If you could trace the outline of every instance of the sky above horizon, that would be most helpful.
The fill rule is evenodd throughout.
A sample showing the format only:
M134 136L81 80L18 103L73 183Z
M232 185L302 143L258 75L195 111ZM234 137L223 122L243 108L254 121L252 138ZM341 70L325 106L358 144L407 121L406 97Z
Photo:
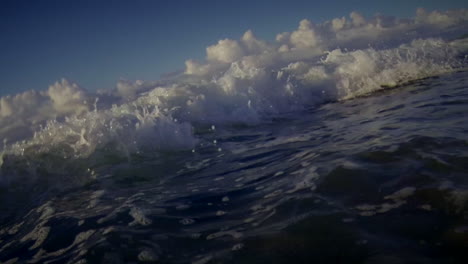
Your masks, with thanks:
M189 59L204 60L206 47L214 44L220 39L228 38L237 39L246 31L250 29L260 38L273 41L277 33L294 30L301 19L308 19L315 23L320 23L337 17L348 16L351 11L356 11L368 17L377 13L400 17L412 17L419 6L431 11L464 8L468 7L465 1L387 1L379 2L367 0L359 1L332 0L328 1L227 1L87 1L72 1L46 0L42 1L4 0L0 3L0 30L2 37L0 44L0 95L13 94L27 90L43 90L61 78L66 78L76 82L86 89L91 90L113 88L119 79L136 80L159 80L161 75L183 69L185 60Z

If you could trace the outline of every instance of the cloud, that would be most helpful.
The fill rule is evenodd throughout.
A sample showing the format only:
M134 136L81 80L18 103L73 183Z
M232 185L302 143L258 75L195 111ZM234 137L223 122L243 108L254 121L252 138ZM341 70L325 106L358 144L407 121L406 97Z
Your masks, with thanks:
M205 76L210 78L221 70L227 70L229 67L223 65L239 62L243 64L255 65L261 67L279 68L298 60L309 60L319 55L337 48L360 49L371 46L375 48L392 48L417 38L438 37L453 37L465 32L468 25L468 9L429 12L423 9L418 9L414 18L410 19L401 19L385 16L379 14L367 19L358 12L351 12L348 17L335 18L320 24L314 24L309 20L305 19L301 20L297 29L293 31L280 33L276 37L276 42L270 43L257 39L251 30L246 31L239 41L228 39L220 40L217 44L207 47L206 63L187 60L185 73L190 75Z
M119 80L116 85L116 90L118 95L123 98L129 100L135 99L136 96L138 91L142 90L143 83L141 80L137 80L133 82L125 80Z
M245 55L243 50L237 41L228 39L220 40L219 39L218 44L207 47L206 51L207 55L207 60L210 61L229 63L236 61L243 57Z
M289 42L295 47L298 48L303 48L314 47L318 45L320 41L318 36L314 30L312 24L309 20L305 19L300 22L298 30L295 31L291 33Z
M255 36L252 30L247 30L244 34L241 39L241 43L243 44L245 48L245 52L249 54L259 54L263 53L268 52L270 48L266 42L258 39Z
M74 83L72 83L65 79L62 79L49 87L47 91L39 91L31 90L12 96L5 96L0 98L0 136L7 139L14 141L33 134L33 132L47 120L64 117L70 115L78 115L89 111L89 105L92 105L92 100L85 90Z
M224 64L219 62L212 62L204 64L190 59L185 62L186 67L185 72L186 74L191 75L202 76L206 76L213 73L218 71L220 69L224 69L226 68Z
M8 117L18 115L28 115L34 112L37 112L40 108L39 106L43 104L45 100L47 100L45 96L41 93L37 91L32 90L12 96L5 96L0 99L0 116L4 117Z
M341 17L343 18L336 18L331 21L332 26L332 30L336 32L342 29L346 26L346 22L347 22L345 17Z
M421 25L431 25L437 28L445 28L457 25L458 24L466 23L468 20L468 14L467 10L461 9L463 10L453 10L442 12L436 10L431 12L426 11L424 8L418 8L416 12L415 23Z
M355 27L360 27L366 24L366 19L359 13L354 11L350 13L350 16L352 24Z
M86 91L80 87L75 83L70 83L67 79L62 79L61 81L51 85L47 91L48 96L52 102L54 108L57 112L57 114L67 114L72 113L79 114L88 110L88 105Z

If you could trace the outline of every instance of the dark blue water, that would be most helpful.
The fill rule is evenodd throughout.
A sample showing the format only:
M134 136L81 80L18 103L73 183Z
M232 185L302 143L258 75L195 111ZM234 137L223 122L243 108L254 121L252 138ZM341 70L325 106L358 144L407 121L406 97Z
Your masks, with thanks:
M319 263L465 263L468 247L468 73L464 70L421 80L359 98L338 102L332 102L304 111L277 115L269 121L256 124L195 125L195 135L201 141L193 151L162 151L134 153L127 158L103 152L68 164L55 153L44 154L35 168L43 177L33 185L17 183L0 190L0 263ZM26 175L28 160L8 155L1 168L3 175ZM80 185L72 184L80 179L83 167L96 178Z

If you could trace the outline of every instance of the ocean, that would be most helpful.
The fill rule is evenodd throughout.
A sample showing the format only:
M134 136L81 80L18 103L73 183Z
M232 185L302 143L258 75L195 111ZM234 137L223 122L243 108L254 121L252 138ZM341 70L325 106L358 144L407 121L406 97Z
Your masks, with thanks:
M126 95L119 97L109 92L88 93L66 79L58 82L46 91L33 91L1 97L0 133L3 143L0 156L0 263L377 263L466 263L468 246L468 102L467 39L447 40L429 38L416 40L391 48L365 48L347 51L339 49L279 68L256 67L234 62L209 81L191 76L153 82L120 82L115 92Z

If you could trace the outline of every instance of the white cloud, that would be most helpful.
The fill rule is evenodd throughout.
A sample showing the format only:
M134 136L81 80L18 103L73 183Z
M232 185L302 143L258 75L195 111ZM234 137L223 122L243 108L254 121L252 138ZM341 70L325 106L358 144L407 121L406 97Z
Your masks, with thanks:
M333 19L320 24L314 24L306 19L301 20L297 29L290 32L284 32L277 35L275 44L257 39L251 30L247 31L239 41L227 39L221 40L216 44L207 48L207 61L203 63L187 60L185 73L200 76L206 76L209 80L214 76L219 76L221 72L227 70L229 66L222 66L236 62L257 67L280 68L292 62L299 60L309 60L323 53L337 48L358 49L366 48L370 46L376 48L385 48L394 47L417 38L438 37L452 37L465 32L468 25L468 9L449 11L435 11L429 12L423 9L418 9L413 19L401 19L380 15L367 19L357 12L350 12L349 18L343 17Z
M332 28L334 32L338 31L342 29L346 26L346 22L347 22L345 17L341 17L343 18L336 18L332 20Z
M44 91L38 91L32 90L12 96L7 96L0 98L0 136L14 141L23 137L32 135L35 130L47 120L63 117L69 115L78 115L88 111L90 103L90 98L85 90L81 88L76 84L63 79L50 86L48 90Z
M309 20L305 19L300 22L298 30L292 32L290 38L290 42L294 47L299 48L305 48L314 47L318 45L319 43L319 37L314 30L312 24Z
M253 30L249 30L244 33L244 34L241 39L242 43L243 43L248 54L258 54L263 53L269 51L270 48L265 41L259 40L257 39L252 31Z
M467 10L454 10L442 12L436 10L431 12L426 11L424 8L418 8L416 13L415 22L418 24L423 24L430 25L434 26L438 28L443 28L452 26L461 23L468 21L468 14Z
M70 83L67 79L63 79L59 82L57 82L49 87L47 94L52 102L55 109L58 113L63 114L73 113L78 114L84 112L88 110L88 106L86 91L80 87L75 83Z
M38 106L42 105L46 99L46 98L42 93L37 91L32 90L12 96L5 96L0 99L0 115L4 117L14 116L20 114L20 115L25 114L29 114L32 112L37 112Z
M365 19L360 13L354 11L350 13L350 17L353 25L354 27L358 27L362 26L366 24L366 20Z
M186 66L185 73L189 75L204 76L206 76L213 73L220 69L225 68L227 68L223 65L226 63L211 61L212 62L206 64L202 64L196 61L192 60L187 60L185 63Z
M242 48L237 41L228 39L220 40L219 39L218 44L207 47L206 51L207 53L207 61L215 61L229 63L233 62L238 60L244 56L244 52Z
M282 43L288 42L289 39L291 34L290 32L285 32L277 34L276 39L277 42Z
M119 80L116 85L117 94L121 97L127 100L130 100L135 99L136 96L138 91L142 89L143 82L139 80L133 82L125 80Z

